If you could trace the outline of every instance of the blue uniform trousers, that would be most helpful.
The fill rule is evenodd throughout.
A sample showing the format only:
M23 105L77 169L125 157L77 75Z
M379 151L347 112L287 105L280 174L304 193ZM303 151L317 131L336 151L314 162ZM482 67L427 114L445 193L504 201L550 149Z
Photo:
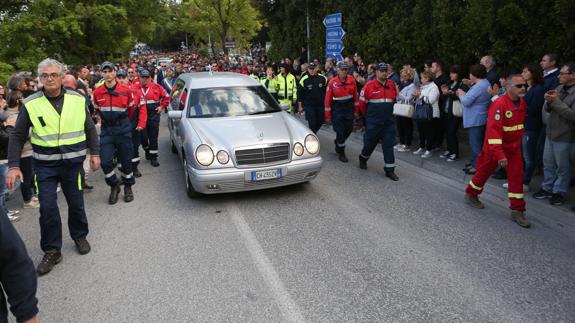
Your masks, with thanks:
M75 240L86 237L89 231L87 218L85 212L82 185L84 178L83 163L67 164L63 162L48 166L40 162L34 162L35 180L35 184L37 188L40 205L40 216L39 220L41 231L41 238L40 242L42 251L55 250L61 250L62 246L62 229L61 218L57 202L57 185L59 182L68 205L68 225L71 238Z
M394 146L396 134L396 130L395 123L392 117L382 120L374 120L368 116L366 119L366 129L364 135L364 146L362 150L361 155L363 158L368 159L378 144L381 142L384 158L386 171L393 171L395 167Z
M336 138L335 142L336 146L336 153L343 153L345 149L345 143L348 138L353 131L354 113L354 109L353 105L335 105L335 103L332 107L332 121L333 129L336 133Z
M124 127L104 127L100 136L100 150L101 164L105 177L106 183L110 186L121 184L114 170L113 163L112 163L115 154L116 152L121 166L121 175L123 184L130 186L134 184L135 180L132 171L133 146L132 142L131 131L126 131Z
M316 134L320 129L325 119L325 109L323 105L308 105L304 104L305 117L308 122L309 128Z

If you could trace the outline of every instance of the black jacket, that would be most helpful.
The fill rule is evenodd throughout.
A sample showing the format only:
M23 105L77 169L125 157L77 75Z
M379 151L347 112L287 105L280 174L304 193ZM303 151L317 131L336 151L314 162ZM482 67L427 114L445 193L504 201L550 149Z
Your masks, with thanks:
M10 222L4 210L0 209L0 323L7 322L8 311L4 293L6 294L11 311L16 318L18 322L29 320L38 313L36 293L37 287L37 276L32 262L28 255L24 244L20 237Z
M300 80L297 87L298 91L297 95L298 99L303 103L304 108L308 106L324 106L325 95L327 86L327 80L324 75L318 74L314 76L309 74L305 74Z

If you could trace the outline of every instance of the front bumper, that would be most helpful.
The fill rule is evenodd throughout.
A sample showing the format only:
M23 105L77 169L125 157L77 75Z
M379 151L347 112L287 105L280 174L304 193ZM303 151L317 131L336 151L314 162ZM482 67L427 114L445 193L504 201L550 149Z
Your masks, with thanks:
M200 170L194 168L188 164L188 171L193 188L199 193L208 194L214 194L257 190L285 186L306 182L314 179L319 173L321 169L323 161L320 155L312 158L292 161L286 164L274 166L240 169L235 168ZM251 181L251 172L263 170L278 169L279 167L282 171L282 177L276 179L272 179L260 181Z

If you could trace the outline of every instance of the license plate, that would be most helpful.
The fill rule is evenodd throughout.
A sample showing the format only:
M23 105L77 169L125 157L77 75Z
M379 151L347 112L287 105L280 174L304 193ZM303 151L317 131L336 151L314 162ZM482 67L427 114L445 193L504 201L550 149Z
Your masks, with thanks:
M274 170L253 171L251 173L251 181L259 181L273 179L280 178L282 175L282 170L280 169L272 169Z

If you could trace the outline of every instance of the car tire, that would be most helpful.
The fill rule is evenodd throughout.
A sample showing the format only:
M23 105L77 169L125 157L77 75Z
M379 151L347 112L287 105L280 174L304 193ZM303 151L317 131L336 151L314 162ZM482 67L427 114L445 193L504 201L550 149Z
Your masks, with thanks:
M177 154L178 152L177 148L174 143L175 142L171 141L171 151L173 154Z
M197 198L202 196L202 194L198 192L194 189L192 184L190 180L187 168L187 159L185 155L184 154L183 160L183 164L185 177L186 183L186 192L189 198L193 198L191 199Z

